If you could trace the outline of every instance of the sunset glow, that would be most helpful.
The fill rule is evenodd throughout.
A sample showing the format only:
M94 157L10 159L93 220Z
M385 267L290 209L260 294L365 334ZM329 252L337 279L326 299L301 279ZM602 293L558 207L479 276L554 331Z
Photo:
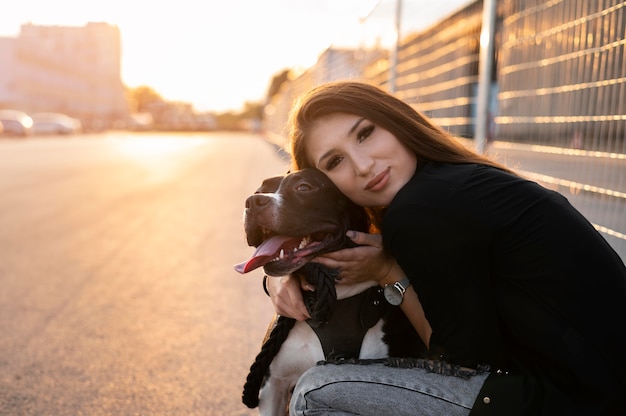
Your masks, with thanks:
M106 2L88 2L81 0L23 0L11 3L10 12L0 14L0 36L17 36L22 24L74 26L83 26L90 22L104 22L119 26L122 39L122 80L128 87L149 86L167 100L192 103L197 110L221 111L241 109L245 101L258 101L264 98L272 77L287 68L306 68L314 64L318 56L331 45L358 47L365 41L384 40L393 29L392 12L396 0L352 0L330 1L306 0L266 0L208 1L180 0L174 3L142 0L110 0ZM429 15L449 13L469 0L442 0L434 6L430 0L404 0L408 20L415 22L427 21ZM370 26L361 25L358 19L371 11L376 3L380 16L370 16ZM411 12L410 5L421 7L419 13Z

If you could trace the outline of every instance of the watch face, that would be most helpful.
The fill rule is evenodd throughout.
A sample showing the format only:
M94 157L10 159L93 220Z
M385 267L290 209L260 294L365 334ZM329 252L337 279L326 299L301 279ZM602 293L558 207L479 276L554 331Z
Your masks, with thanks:
M391 285L389 285L384 287L384 295L387 301L392 305L396 306L401 304L403 299L402 295L395 286Z

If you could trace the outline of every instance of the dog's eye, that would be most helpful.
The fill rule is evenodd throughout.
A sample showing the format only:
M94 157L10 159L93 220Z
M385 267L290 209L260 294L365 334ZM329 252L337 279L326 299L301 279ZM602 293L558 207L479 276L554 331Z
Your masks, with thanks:
M296 188L297 191L300 192L307 192L312 190L313 188L312 186L306 183L300 183Z

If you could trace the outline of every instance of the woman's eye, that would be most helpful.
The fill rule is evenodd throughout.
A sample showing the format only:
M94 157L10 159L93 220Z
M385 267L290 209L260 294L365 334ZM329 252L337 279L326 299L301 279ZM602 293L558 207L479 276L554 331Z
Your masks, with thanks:
M325 167L327 171L329 171L336 167L341 161L343 159L340 157L334 157L330 159L329 160Z
M361 142L371 135L375 128L375 126L373 125L368 125L370 126L366 126L360 130L359 131L357 135L357 142Z

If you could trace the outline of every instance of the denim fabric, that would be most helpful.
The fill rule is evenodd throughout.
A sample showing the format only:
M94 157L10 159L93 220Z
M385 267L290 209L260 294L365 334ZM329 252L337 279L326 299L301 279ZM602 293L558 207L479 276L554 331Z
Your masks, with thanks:
M337 365L328 364L311 368L301 376L295 388L290 405L290 414L306 416L321 415L370 415L374 416L389 415L399 416L404 415L414 416L419 415L468 415L488 374L478 374L466 379L432 373L420 368L392 368L382 364L364 365L343 364Z

